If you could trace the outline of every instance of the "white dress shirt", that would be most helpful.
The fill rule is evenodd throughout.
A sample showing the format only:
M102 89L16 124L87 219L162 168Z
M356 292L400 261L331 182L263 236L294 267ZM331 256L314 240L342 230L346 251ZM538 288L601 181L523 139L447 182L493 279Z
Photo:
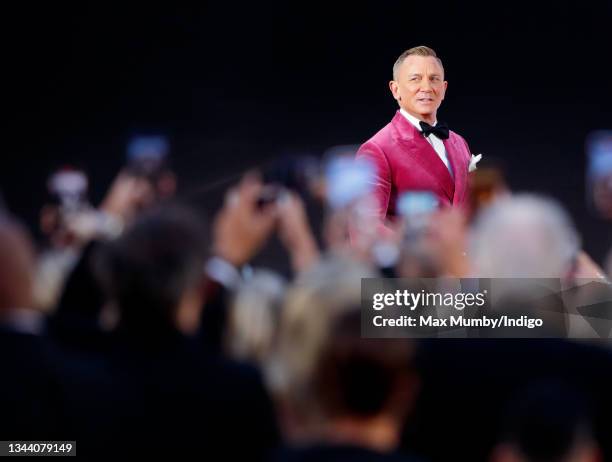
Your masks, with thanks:
M446 166L449 172L452 178L453 176L452 168L448 159L446 150L442 140L435 135L432 133L426 137L427 140L432 146L439 157ZM421 132L422 132L419 122L421 121L403 109L400 109L400 113L414 126ZM433 125L434 127L437 123L437 120Z

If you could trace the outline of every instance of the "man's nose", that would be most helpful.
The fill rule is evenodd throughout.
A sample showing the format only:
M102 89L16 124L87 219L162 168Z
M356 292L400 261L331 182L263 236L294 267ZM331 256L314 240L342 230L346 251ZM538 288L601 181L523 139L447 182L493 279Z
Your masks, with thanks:
M429 92L432 91L431 81L430 83L429 79L423 79L421 82L420 90L423 91Z

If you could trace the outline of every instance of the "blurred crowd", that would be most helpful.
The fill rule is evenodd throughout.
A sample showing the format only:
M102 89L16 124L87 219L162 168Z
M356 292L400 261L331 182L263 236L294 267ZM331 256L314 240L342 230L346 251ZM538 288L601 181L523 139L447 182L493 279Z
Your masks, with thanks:
M600 316L609 328L603 334L572 312L553 338L371 339L361 337L361 279L379 277L438 277L557 278L578 288L594 281L608 287L612 263L602 269L581 248L580 236L563 206L548 198L509 191L500 169L484 162L471 177L472 202L468 209L437 209L425 192L405 197L398 222L387 224L394 232L382 234L372 212L371 167L337 151L316 165L293 162L281 169L249 172L226 192L224 201L210 222L180 194L175 173L159 163L121 170L97 208L88 200L88 177L81 169L63 168L50 175L47 200L40 212L40 243L9 210L11 203L0 206L0 363L4 367L0 390L2 440L77 440L77 455L92 458L157 456L209 460L339 461L388 460L532 462L612 460L612 312ZM256 265L256 255L274 240L281 246L291 269Z

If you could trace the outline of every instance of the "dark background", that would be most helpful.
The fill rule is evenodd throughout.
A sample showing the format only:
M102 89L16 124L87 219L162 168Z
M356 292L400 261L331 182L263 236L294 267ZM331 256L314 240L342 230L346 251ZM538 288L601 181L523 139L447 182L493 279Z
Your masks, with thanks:
M68 163L84 166L91 175L93 200L98 202L124 160L125 144L133 133L162 132L170 136L181 193L209 204L219 199L224 186L246 169L264 163L286 152L320 152L331 145L361 143L390 120L396 108L387 88L393 62L404 49L421 44L432 46L443 60L450 89L438 116L467 139L473 152L504 160L513 189L546 193L560 200L570 211L585 240L585 246L600 262L612 242L610 224L592 217L586 208L584 140L590 130L612 128L612 74L612 7L610 1L542 2L520 0L483 6L464 2L375 1L360 5L332 2L316 6L309 2L265 3L199 2L197 6L109 6L103 2L76 7L23 5L3 13L4 54L6 135L0 176L0 187L11 210L33 225L43 197L44 182L49 169Z

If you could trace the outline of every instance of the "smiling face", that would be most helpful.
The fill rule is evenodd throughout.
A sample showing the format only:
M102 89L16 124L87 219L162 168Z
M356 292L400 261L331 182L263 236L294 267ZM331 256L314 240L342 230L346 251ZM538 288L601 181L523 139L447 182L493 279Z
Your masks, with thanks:
M398 101L399 106L420 120L433 124L436 120L436 113L444 98L447 84L444 80L444 70L438 59L433 56L408 55L395 70L393 79L389 85L394 98Z

